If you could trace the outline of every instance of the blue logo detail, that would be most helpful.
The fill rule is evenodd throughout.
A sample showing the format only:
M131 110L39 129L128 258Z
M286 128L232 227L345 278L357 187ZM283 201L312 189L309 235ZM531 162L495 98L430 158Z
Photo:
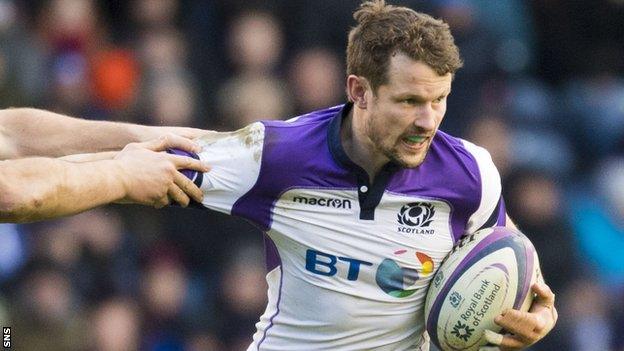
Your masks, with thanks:
M337 265L339 261L348 263L347 279L351 281L357 281L361 265L368 266L372 266L372 263L347 257L340 257L314 250L308 249L306 252L306 270L316 274L327 276L333 276L338 273L338 269Z
M402 268L393 259L384 259L378 268L376 274L376 282L384 292L394 297L403 298L410 296L415 293L418 289L405 289L405 286L413 285L419 278L418 272L414 269Z
M434 279L433 283L436 289L437 289L442 282L444 278L444 274L443 271L439 270Z
M450 305L451 303L452 307L457 308L463 299L463 298L458 292L454 291L453 291L449 297Z

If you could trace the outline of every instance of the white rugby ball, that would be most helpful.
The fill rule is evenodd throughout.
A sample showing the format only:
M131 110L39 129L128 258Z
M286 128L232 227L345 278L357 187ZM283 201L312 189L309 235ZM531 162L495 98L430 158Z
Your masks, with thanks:
M425 315L426 327L432 342L443 351L460 350L471 351L487 344L484 333L487 329L498 332L502 329L494 322L494 318L505 310L512 308L524 311L528 311L533 299L531 285L541 278L538 257L534 247L527 237L517 230L504 227L494 227L480 230L460 240L445 259L430 284L425 303Z

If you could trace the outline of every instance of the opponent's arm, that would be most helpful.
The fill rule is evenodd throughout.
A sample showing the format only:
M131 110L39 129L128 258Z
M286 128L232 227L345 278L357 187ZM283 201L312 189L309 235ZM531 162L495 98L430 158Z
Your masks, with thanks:
M197 149L190 140L175 136L170 136L145 143L130 144L113 159L82 163L75 163L57 159L40 158L0 161L0 222L27 222L74 214L94 207L113 202L127 202L153 206L159 208L175 201L186 207L191 198L200 203L202 199L202 193L193 183L176 170L181 169L191 169L203 172L209 171L200 161L190 158L158 152L175 147L191 151Z
M75 164L60 160L48 158L30 158L16 160L0 161L0 191L2 195L0 199L0 222L28 222L56 217L76 213L123 198L125 189L121 180L117 174L120 170L118 165L111 160L88 164Z
M9 159L32 156L58 157L65 155L119 150L129 143L151 140L167 134L174 134L189 138L195 138L206 133L199 129L179 127L156 127L117 122L84 120L42 110L29 108L0 109L0 159Z
M90 153L82 154L77 154L69 155L58 158L59 160L63 160L68 162L72 162L79 163L96 161L113 159L120 151L109 151L107 152Z

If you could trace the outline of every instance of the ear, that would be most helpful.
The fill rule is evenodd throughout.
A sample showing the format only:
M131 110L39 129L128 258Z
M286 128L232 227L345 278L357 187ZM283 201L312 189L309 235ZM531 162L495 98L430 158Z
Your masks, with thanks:
M347 78L347 92L349 100L355 104L358 108L363 109L367 109L367 95L366 93L369 89L370 85L366 78L354 75L349 75Z

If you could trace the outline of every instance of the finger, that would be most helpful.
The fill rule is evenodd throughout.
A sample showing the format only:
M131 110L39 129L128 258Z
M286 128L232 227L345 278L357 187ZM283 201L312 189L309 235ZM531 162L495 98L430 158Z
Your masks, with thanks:
M516 336L507 334L508 335L503 335L503 337L499 346L500 346L501 350L517 350L525 348L530 344L528 344L520 339Z
M183 207L187 207L190 203L190 199L181 188L174 184L169 188L168 193L169 198L177 203L181 206Z
M172 154L166 154L165 156L175 165L176 169L185 169L194 170L205 173L210 171L210 166L200 160L191 157Z
M164 196L164 197L156 201L155 202L153 205L156 209L160 209L170 204L170 201L169 196Z
M493 331L489 330L485 330L484 335L489 344L498 345L500 345L503 339L503 334L497 333Z
M555 295L552 291L544 282L540 283L536 283L531 287L536 296L530 309L530 312L538 316L535 331L540 334L546 333L552 329L557 321L558 315L555 305Z
M148 141L144 143L140 143L139 146L142 146L153 151L163 151L174 148L196 153L201 151L201 147L195 142L190 139L177 135L171 134L167 134L156 139Z
M531 340L534 336L534 331L536 327L536 320L535 316L527 312L523 312L516 310L510 309L495 318L495 322L506 330L524 340Z
M174 176L174 182L177 187L187 195L191 197L195 201L199 203L203 202L203 194L202 190L197 187L192 181L185 176L179 172L176 172Z
M553 309L555 301L555 295L552 291L549 286L544 283L536 283L532 285L532 291L537 295L532 305L541 305L549 309Z
M553 326L554 328L554 324L557 322L558 318L558 312L556 308L557 307L553 307L552 313L553 319Z
M523 347L527 347L527 344L518 338L508 334L506 335L489 330L485 330L484 335L487 342L494 346L485 346L480 348L479 351L501 351L516 350Z

